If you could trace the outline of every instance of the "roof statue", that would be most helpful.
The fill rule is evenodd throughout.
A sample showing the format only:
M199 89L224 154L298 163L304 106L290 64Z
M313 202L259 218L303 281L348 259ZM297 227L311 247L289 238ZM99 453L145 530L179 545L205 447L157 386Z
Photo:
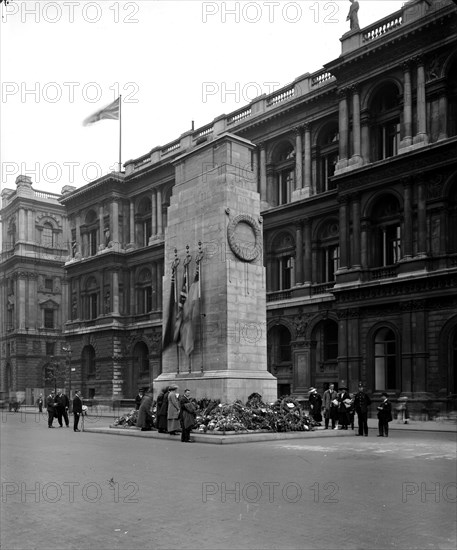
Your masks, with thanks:
M358 18L359 2L356 0L350 0L351 4L346 20L351 22L350 23L350 30L352 31L356 31L360 30Z

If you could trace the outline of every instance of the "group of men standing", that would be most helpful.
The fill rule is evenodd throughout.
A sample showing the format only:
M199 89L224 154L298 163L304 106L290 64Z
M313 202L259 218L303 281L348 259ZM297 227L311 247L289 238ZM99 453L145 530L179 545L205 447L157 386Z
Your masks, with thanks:
M365 391L363 383L359 383L357 392L352 396L348 393L348 388L343 386L339 388L338 393L335 389L334 384L330 383L328 389L324 391L323 398L320 397L315 388L310 388L309 393L309 400L310 412L316 422L322 421L321 408L324 413L325 429L329 429L330 421L332 429L339 429L348 430L349 423L354 429L354 413L356 413L358 418L358 432L355 436L368 436L368 416L371 400ZM382 401L378 408L378 421L379 437L388 437L389 428L388 423L392 420L391 407L387 393L382 393Z
M56 418L60 427L63 427L63 420L67 428L69 428L69 419L68 415L69 409L69 398L59 389L57 392L51 391L46 400L46 404L48 416L48 428L54 428L53 424L54 418ZM80 416L81 416L83 411L82 406L82 401L79 390L76 390L72 405L73 405L73 409L74 421L73 428L75 432L81 432L78 428Z
M180 395L178 386L173 384L162 389L157 399L157 428L159 433L167 433L170 435L177 435L181 431L181 442L192 442L190 435L192 428L195 423L197 408L191 398L191 393L189 389L185 390L183 395ZM153 397L152 388L148 389L139 402L138 410L139 410L137 425L143 431L148 431L152 429L152 413Z

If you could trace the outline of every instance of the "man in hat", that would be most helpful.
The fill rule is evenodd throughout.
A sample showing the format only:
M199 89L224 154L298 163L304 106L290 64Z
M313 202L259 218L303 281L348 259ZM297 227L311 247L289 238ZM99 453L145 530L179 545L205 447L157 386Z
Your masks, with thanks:
M329 425L329 421L331 418L332 425L332 429L337 429L336 425L338 410L338 395L334 388L334 384L330 383L328 389L324 392L323 397L323 402L325 421L325 429L328 429Z
M55 414L55 408L54 403L55 399L55 395L54 391L51 391L49 396L47 397L46 402L47 409L48 415L48 428L53 428L53 421Z
M169 435L177 435L177 433L180 429L180 420L179 422L180 408L179 396L178 385L172 384L169 389L170 389L168 396L167 426Z
M377 415L378 417L378 425L379 433L378 437L388 437L389 427L389 422L392 421L391 406L390 402L388 400L388 395L385 391L381 395L383 399L381 405L377 407L378 411Z
M315 422L316 422L320 425L322 418L321 410L322 408L322 399L318 392L316 388L311 387L309 391L309 404L310 414Z
M358 418L358 436L368 436L368 426L367 422L368 414L368 409L371 404L371 401L369 397L364 391L364 387L361 381L358 386L358 391L354 398L355 408Z
M79 390L75 390L75 395L73 400L73 404L74 426L74 432L81 432L78 428L79 420L81 415L83 411L82 406L82 401Z
M344 430L348 430L349 417L348 410L350 406L351 400L348 392L348 388L344 385L339 389L338 398L339 405L338 406L338 414L340 429Z
M135 398L135 406L136 410L139 410L142 400L144 396L144 392L142 388L140 388L136 397Z

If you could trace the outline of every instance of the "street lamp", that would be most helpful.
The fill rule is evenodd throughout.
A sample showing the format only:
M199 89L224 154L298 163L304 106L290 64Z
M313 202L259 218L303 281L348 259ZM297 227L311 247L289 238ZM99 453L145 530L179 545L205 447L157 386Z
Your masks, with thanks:
M71 387L71 376L72 372L71 363L71 359L72 349L70 344L68 343L67 345L62 347L62 351L67 354L67 358L69 370L69 411L71 414L72 410Z

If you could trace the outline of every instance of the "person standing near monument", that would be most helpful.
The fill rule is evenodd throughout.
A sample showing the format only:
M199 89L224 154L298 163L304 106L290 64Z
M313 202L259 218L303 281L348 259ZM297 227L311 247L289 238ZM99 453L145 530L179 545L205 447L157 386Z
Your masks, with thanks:
M360 30L359 24L358 17L359 4L357 0L350 0L351 4L348 14L347 19L345 20L350 21L350 30L352 31L356 31Z
M58 422L61 428L63 424L62 418L65 422L66 427L69 427L69 421L67 412L69 407L69 402L68 397L61 391L63 390L58 390L58 393L55 399L57 416Z
M196 415L196 408L190 400L190 390L186 389L183 396L180 399L180 407L181 409L180 413L181 431L181 442L192 442L190 438L190 433L195 423Z
M79 420L80 416L82 413L82 401L80 396L80 392L81 391L77 390L75 392L75 396L73 400L73 404L74 426L74 431L77 432L81 432L78 428Z
M380 406L377 407L378 411L377 415L378 417L378 425L379 433L378 437L388 437L389 427L389 422L392 421L392 411L390 402L388 400L388 394L384 392L380 395L382 395L383 400Z
M359 383L358 390L356 394L354 399L355 405L355 410L357 414L358 418L358 436L368 436L368 426L367 422L368 416L368 409L371 403L371 399L369 397L364 391L364 387L362 383Z
M152 427L152 415L153 395L153 391L150 387L146 392L141 402L138 415L137 426L141 428L141 431L151 431Z
M323 398L323 402L325 421L325 429L328 429L329 425L329 421L331 418L332 425L332 429L336 429L336 423L338 411L338 395L334 388L334 384L330 383L328 389L324 393Z
M167 433L167 424L168 402L168 397L169 389L166 385L161 391L157 399L157 428L159 433Z
M177 435L177 432L180 428L179 416L180 412L180 408L178 386L174 384L170 386L170 390L168 396L168 404L167 421L168 431L169 435Z
M322 415L321 411L322 407L322 398L317 391L317 388L311 387L309 391L309 403L310 413L314 421L320 424L322 420Z
M47 398L46 401L47 410L48 414L48 428L53 428L53 421L55 414L54 397L54 393L52 390L50 394Z

